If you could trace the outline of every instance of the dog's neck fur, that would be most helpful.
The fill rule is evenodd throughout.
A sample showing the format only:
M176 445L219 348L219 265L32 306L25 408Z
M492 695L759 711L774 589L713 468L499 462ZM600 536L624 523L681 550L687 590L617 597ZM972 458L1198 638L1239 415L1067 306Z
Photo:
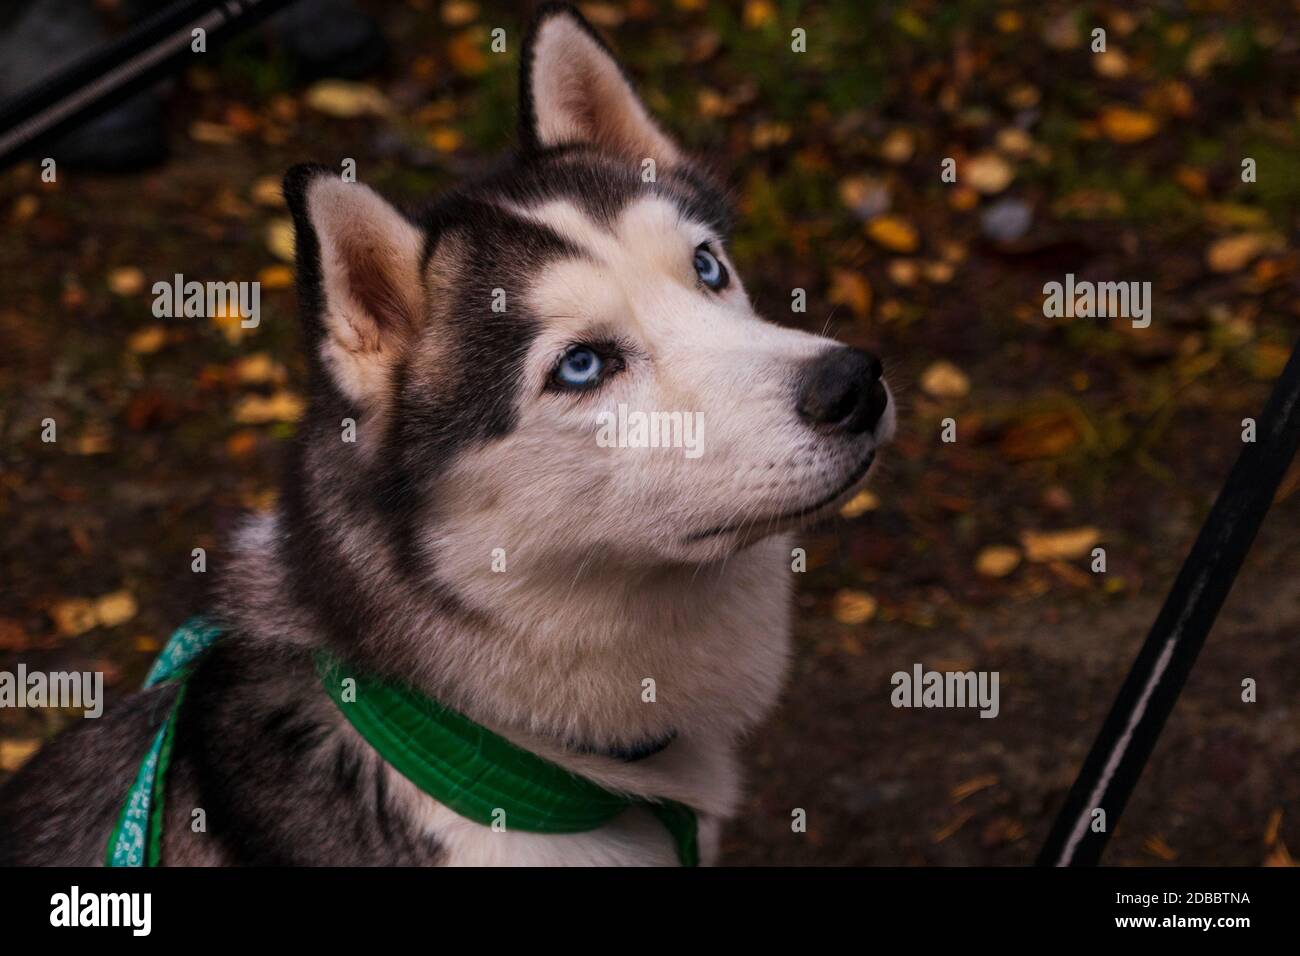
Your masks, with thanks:
M540 754L618 789L703 803L725 815L739 788L731 754L738 736L760 720L774 704L786 669L789 590L788 539L770 538L715 564L631 570L593 560L584 568L547 565L544 573L530 574L517 562L510 572L457 580L457 599L448 601L444 590L405 579L373 554L348 577L358 591L344 596L371 615L363 633L341 634L329 607L313 603L291 571L283 514L255 518L238 534L218 613L223 623L259 639L333 648L362 668L399 678ZM631 747L673 734L676 739L662 754L632 764L581 752ZM715 776L726 764L727 792L701 793L699 775ZM645 699L645 679L654 680L654 702ZM336 545L350 536L335 530L331 536Z

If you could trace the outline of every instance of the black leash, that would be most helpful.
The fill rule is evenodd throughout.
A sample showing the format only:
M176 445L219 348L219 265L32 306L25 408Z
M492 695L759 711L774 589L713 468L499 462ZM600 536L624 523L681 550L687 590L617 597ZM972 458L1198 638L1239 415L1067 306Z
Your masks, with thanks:
M174 4L148 18L121 37L95 51L8 103L0 112L0 170L18 160L34 155L34 151L74 126L106 110L199 57L208 55L224 40L266 18L292 0L187 0ZM196 53L192 50L193 30L204 29L207 53Z
M1300 442L1300 346L1298 342L1257 423L1256 442L1245 444L1217 499L1113 705L1036 862L1041 866L1096 865L1124 808L1264 518ZM1095 810L1105 811L1105 829L1095 829Z

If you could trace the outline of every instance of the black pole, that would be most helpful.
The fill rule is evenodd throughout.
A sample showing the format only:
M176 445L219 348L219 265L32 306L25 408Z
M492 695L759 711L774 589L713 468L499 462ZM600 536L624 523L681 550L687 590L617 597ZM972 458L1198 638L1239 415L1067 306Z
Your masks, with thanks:
M1298 342L1256 424L1256 442L1247 443L1230 473L1068 795L1036 863L1041 866L1096 865L1138 779L1265 516L1300 441L1300 346ZM1094 811L1105 811L1105 829L1094 830Z
M143 21L126 34L86 56L48 80L8 102L0 111L0 169L34 154L37 149L75 125L95 116L202 55L192 51L193 29L204 29L206 49L210 52L226 38L262 20L292 0L182 0Z

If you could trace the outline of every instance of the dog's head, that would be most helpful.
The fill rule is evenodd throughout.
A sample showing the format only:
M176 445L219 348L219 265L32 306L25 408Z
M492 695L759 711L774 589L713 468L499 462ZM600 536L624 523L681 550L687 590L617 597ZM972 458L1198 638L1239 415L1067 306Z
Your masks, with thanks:
M322 167L296 167L285 182L297 229L299 288L316 388L304 438L317 493L339 495L390 523L406 557L440 568L472 560L485 570L493 553L558 569L586 561L637 566L705 562L835 509L860 486L895 419L877 359L822 337L777 326L755 313L728 250L729 210L721 192L652 119L608 49L580 15L565 7L546 7L535 22L522 54L520 148L507 167L408 217L367 187ZM356 442L346 441L348 418L355 420Z

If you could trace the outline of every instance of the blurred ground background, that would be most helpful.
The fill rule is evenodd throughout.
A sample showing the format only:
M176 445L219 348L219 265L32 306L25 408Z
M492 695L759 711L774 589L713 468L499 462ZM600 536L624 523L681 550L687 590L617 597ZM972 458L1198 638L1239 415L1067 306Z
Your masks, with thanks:
M877 351L902 399L901 433L874 486L833 525L805 539L811 565L798 594L797 657L784 704L748 746L753 790L724 843L732 864L1021 864L1030 862L1240 444L1241 418L1257 413L1295 338L1300 310L1300 252L1293 244L1300 205L1300 47L1296 3L831 3L632 0L587 4L668 128L730 177L742 210L733 253L761 311ZM214 546L240 510L268 507L303 385L291 283L291 236L277 181L293 162L356 159L359 177L398 199L417 202L471 172L512 139L517 45L529 5L411 0L364 4L389 43L382 65L339 83L265 30L205 59L159 95L169 159L145 171L113 175L61 166L57 184L42 184L34 163L0 174L0 668L104 669L113 699L135 687L169 631L200 607L190 550ZM1300 563L1295 550L1300 473L1293 468L1105 858L1116 864L1287 864L1300 842ZM891 708L889 676L913 665L1001 672L1001 715ZM179 272L191 280L262 280L262 326L243 331L236 320L154 319L150 286ZM1042 285L1071 273L1095 281L1152 281L1154 321L1044 318ZM0 776L71 718L59 713L0 710ZM130 12L104 1L95 13L113 28ZM507 29L508 53L490 54L488 30ZM808 313L790 314L791 288L807 289ZM958 160L958 185L939 181L942 158ZM1259 681L1259 703L1240 702L1242 678ZM58 444L40 443L43 418L58 420ZM792 28L807 30L807 54L790 54ZM793 807L808 810L808 833L790 832ZM1091 573L1089 552L1106 548L1107 573ZM943 418L957 420L958 442L939 442ZM1106 53L1091 52L1093 28L1106 29ZM1256 160L1257 182L1242 183L1241 161Z

